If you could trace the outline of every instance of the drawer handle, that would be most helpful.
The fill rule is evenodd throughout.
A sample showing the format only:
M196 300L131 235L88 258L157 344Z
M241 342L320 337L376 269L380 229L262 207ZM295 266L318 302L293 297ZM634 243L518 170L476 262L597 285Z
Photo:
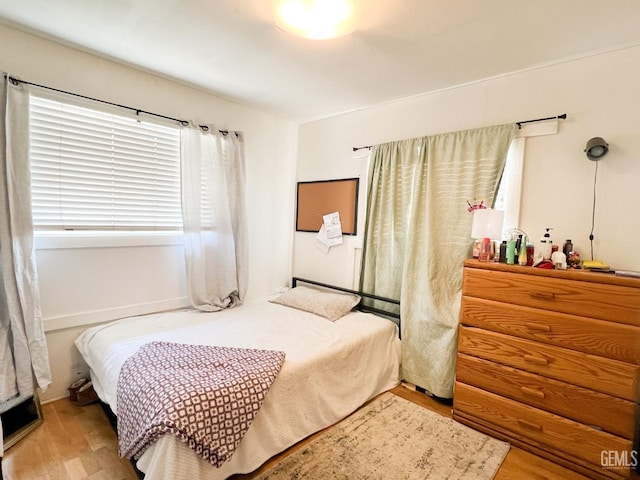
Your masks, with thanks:
M542 332L551 332L551 328L549 325L545 325L528 322L526 322L525 325L529 330L537 331Z
M543 391L536 389L524 386L521 386L520 389L523 394L543 399L545 398L545 394Z
M541 426L525 420L521 419L517 419L517 423L522 427L530 430L541 431L542 431L542 427Z
M529 292L529 295L534 298L544 300L552 300L555 298L555 294L552 292Z
M548 365L548 360L545 358L543 358L528 354L523 354L523 359L528 362L531 363L539 365Z

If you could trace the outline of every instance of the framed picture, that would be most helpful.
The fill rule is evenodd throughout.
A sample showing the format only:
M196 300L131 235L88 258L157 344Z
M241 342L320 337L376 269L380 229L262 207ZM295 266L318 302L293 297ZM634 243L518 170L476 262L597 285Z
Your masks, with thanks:
M339 213L343 235L357 235L357 213L359 178L348 178L345 179L301 182L297 182L296 231L305 232L319 232L323 222L323 215L335 212Z

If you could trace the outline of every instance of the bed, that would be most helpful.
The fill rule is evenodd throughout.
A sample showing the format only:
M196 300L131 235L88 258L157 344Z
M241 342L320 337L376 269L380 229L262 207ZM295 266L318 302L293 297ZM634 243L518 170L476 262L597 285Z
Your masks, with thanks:
M99 397L117 415L117 386L119 373L126 360L142 346L157 341L196 345L209 345L255 349L271 349L285 352L286 358L261 407L232 457L217 469L172 435L163 435L144 452L137 462L137 467L149 480L192 479L224 479L234 474L252 472L270 458L310 435L339 421L377 395L399 385L400 344L397 322L379 315L387 310L378 306L390 300L374 296L377 308L363 307L376 313L354 310L333 321L313 313L301 310L287 302L273 303L274 298L249 301L239 307L221 312L207 313L190 309L133 317L90 328L81 334L75 344L89 366L94 387ZM301 281L308 287L327 289L329 285L293 278L291 293L302 291Z

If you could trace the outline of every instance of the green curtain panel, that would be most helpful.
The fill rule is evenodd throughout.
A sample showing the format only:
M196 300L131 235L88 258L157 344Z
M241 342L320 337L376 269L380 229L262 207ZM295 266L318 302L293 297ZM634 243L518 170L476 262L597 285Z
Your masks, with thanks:
M509 145L517 129L515 123L393 142L374 146L372 153L361 278L361 287L364 291L401 300L402 333L402 378L440 397L451 398L453 393L458 319L459 315L463 261L470 255L472 215L467 211L467 200L483 199L486 204L492 204L505 163Z

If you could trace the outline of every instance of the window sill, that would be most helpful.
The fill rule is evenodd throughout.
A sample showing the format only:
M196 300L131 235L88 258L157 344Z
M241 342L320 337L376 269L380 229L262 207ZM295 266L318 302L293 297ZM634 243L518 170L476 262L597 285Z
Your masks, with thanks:
M75 249L86 248L105 248L128 247L184 245L182 232L96 232L69 231L71 232L58 232L34 233L35 250Z

